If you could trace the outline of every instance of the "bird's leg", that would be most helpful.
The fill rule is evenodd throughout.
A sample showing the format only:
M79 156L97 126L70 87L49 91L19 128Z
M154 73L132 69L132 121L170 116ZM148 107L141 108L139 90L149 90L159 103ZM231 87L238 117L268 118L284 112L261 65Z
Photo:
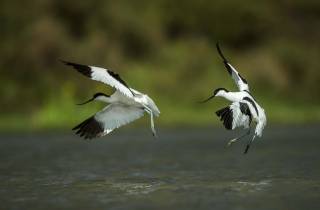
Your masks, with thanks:
M256 135L255 134L251 140L250 138L250 141L248 143L244 152L244 154L247 154L248 150L249 150L250 146L254 139L255 139Z
M147 107L145 107L145 111L149 114L150 114L151 126L152 133L154 137L158 137L157 136L154 124L154 119L152 110L151 110Z
M153 134L154 137L158 137L157 136L154 124L154 119L152 111L150 115L151 117L151 127Z
M239 137L232 139L228 142L227 147L231 146L232 144L246 136L250 134L251 130L251 127L248 131Z

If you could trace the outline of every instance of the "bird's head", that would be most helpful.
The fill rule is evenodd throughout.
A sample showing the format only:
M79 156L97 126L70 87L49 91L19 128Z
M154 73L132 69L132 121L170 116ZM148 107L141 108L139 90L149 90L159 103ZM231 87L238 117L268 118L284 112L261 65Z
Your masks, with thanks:
M211 96L207 99L201 102L204 103L208 101L217 96L222 96L226 93L229 92L227 89L223 88L218 88L213 91L213 95Z
M83 105L93 101L104 101L105 103L106 99L107 99L111 96L108 95L103 93L98 93L94 94L92 98L82 103L76 105Z
M213 96L221 96L226 93L229 92L227 89L223 88L219 88L215 89L213 93L214 93Z

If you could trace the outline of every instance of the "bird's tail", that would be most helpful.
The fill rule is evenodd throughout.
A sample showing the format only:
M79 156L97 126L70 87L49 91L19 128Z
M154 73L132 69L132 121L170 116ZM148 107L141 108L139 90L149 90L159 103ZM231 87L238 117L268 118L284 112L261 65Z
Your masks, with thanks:
M152 110L153 114L157 117L160 115L160 111L159 109L151 98L147 97L148 103L148 107Z
M266 122L264 121L260 121L262 122L257 123L255 131L255 134L259 137L263 136L262 135L262 132L266 124Z

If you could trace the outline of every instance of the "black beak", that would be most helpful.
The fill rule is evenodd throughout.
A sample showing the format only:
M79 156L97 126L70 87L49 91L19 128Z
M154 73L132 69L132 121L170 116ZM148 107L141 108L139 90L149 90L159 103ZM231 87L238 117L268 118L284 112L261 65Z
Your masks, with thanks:
M209 101L210 100L216 96L214 95L205 100L200 102L201 103L205 103Z
M94 100L94 98L92 98L82 103L76 104L77 105L83 105L88 103Z

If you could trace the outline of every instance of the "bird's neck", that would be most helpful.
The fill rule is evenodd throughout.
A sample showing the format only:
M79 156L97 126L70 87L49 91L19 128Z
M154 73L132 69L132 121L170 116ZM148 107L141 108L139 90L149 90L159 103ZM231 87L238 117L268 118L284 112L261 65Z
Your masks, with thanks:
M225 92L220 95L219 96L224 98L232 102L235 102L241 100L241 97L235 92Z

